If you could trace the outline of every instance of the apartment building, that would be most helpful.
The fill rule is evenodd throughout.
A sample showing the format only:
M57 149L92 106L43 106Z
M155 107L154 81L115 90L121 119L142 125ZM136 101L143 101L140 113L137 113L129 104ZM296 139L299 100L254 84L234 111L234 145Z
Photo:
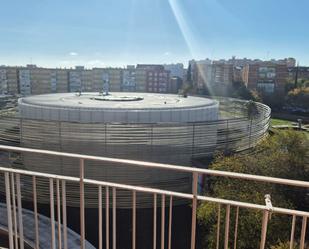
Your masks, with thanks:
M0 67L0 94L16 94L19 92L18 77L18 69L15 67L8 67L2 66L4 67Z
M51 92L54 93L61 93L68 92L69 86L69 78L68 71L65 69L51 69Z
M190 61L191 68L192 80L197 90L200 91L207 88L218 89L225 87L232 83L234 79L234 67L232 64L228 64L222 63L218 61L213 62L209 60L205 60L201 61Z
M141 66L138 65L136 68L135 72L135 76L136 90L138 92L147 92L147 73L146 69Z
M144 71L143 77L144 75L144 82L139 81L141 82L138 83L142 83L144 88L146 92L162 93L166 93L169 92L170 75L170 71L165 70L163 66L161 65L142 64L138 64L137 66L137 70L142 71ZM140 80L143 78L138 79Z
M222 85L226 86L231 84L232 83L234 79L233 78L234 66L230 64L226 64L218 63L214 62L212 65L212 73L211 77L212 79L211 84L214 85Z
M169 92L172 93L178 93L181 88L183 84L183 80L181 78L177 77L171 77L169 87Z
M121 90L127 92L135 92L136 90L136 73L135 66L127 66L127 68L123 70L122 79L122 83Z
M25 96L30 95L31 95L32 91L30 90L32 89L31 84L31 78L30 69L28 68L21 68L23 69L19 69L18 79L19 87L19 93Z
M81 73L81 77L82 91L88 92L92 92L93 90L93 86L94 84L93 79L93 75L92 70L82 70Z
M271 94L276 93L280 94L284 93L285 86L287 82L288 76L288 70L287 65L276 64L269 62L266 62L258 64L244 66L243 75L244 82L247 87L252 90L257 90L267 94Z
M118 68L93 68L92 73L93 82L92 91L112 91L117 92L121 91L122 81L122 69Z
M74 69L69 70L69 79L68 77L69 83L69 92L76 92L83 91L82 84L82 72L84 69L85 68L81 67L78 66Z
M181 63L178 63L174 64L165 64L163 65L165 70L168 71L170 71L170 77L177 77L181 79L184 79L185 76L184 71L184 65Z
M122 81L122 69L120 68L108 68L106 69L105 69L108 75L109 79L109 87L111 92L117 92L121 91Z
M53 83L51 75L51 71L50 69L42 68L31 68L33 69L29 69L30 76L31 94L41 94L54 92L52 90L52 88L56 89L56 81L54 82Z
M9 93L8 92L8 87L7 78L6 69L4 68L0 68L0 95L5 94Z
M231 56L233 57L227 60L224 59L213 61L222 64L231 64L236 67L243 67L247 65L259 64L267 62L270 63L281 65L285 65L288 67L294 67L296 64L296 59L291 57L286 58L282 59L276 59L264 60L258 59L240 58L236 58L236 56Z

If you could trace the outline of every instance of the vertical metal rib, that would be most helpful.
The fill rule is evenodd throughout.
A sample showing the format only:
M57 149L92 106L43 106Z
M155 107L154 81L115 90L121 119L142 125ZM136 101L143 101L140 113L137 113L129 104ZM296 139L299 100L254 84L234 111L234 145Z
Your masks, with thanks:
M60 192L59 179L57 179L56 182L56 189L57 205L57 214L58 230L58 248L61 249L62 247L62 242L61 225L61 207L60 196Z
M305 240L306 232L307 221L307 217L304 216L302 222L301 238L300 239L300 249L304 249Z
M168 238L168 249L171 249L171 241L172 237L171 239L172 229L172 222L173 206L173 196L170 196L169 211L169 223Z
M37 194L36 181L36 177L34 176L32 177L33 191L33 201L34 211L35 229L35 241L36 249L39 249L39 232L38 217L37 200Z
M102 249L103 247L102 232L103 234L102 227L102 186L99 186L98 189L98 214L99 222L98 220L99 225L98 223L99 229L98 228L99 241L99 249Z
M133 191L132 202L132 249L136 249L136 191Z
M236 211L235 223L234 236L234 249L237 249L237 244L238 228L239 212L239 206L237 206Z
M5 180L6 198L6 202L7 214L8 224L9 242L9 248L11 249L11 248L13 249L14 247L13 233L12 224L11 201L10 184L9 173L7 172L5 172Z
M265 247L266 240L267 230L268 221L269 211L264 210L263 215L262 223L261 236L260 249L264 249Z
M290 243L290 249L293 249L294 243L294 237L295 229L296 215L293 215L291 227Z
M13 212L13 217L14 227L13 225L14 231L14 236L15 248L18 249L18 235L17 220L16 207L16 203L15 186L14 175L15 174L11 173L11 179L12 195Z
M54 195L53 180L51 177L49 180L50 202L50 212L51 230L51 243L52 249L56 249L55 238L55 225L54 208Z
M81 249L85 249L85 219L84 194L84 159L80 159L80 181L80 237L80 243L81 243L80 247Z
M20 174L16 174L16 179L17 197L18 215L19 227L19 231L20 245L20 249L24 249L24 242L23 225L22 209L21 194L20 178Z
M230 218L230 205L227 205L226 207L226 211L225 226L225 234L224 249L228 249L229 239L229 234Z
M65 180L62 180L62 204L63 222L63 245L64 249L68 249L67 236L67 217L66 200L66 184Z
M196 229L196 221L197 203L197 199L198 177L198 173L196 172L193 173L192 191L193 196L192 203L192 216L191 233L191 249L195 249L195 245Z
M116 249L116 189L114 186L112 190L113 192L113 249Z
M218 211L217 226L217 232L216 245L216 249L219 249L220 241L220 232L221 216L221 204L218 204Z
M166 195L162 194L161 205L161 249L164 249L165 235L165 196Z
M157 235L157 195L155 192L154 196L153 217L153 249L156 249Z
M106 211L106 249L109 249L109 187L106 187L106 207L105 205Z

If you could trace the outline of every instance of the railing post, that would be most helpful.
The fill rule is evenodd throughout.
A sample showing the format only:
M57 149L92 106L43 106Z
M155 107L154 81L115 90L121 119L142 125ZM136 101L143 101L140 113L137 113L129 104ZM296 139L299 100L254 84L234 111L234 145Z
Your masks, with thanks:
M132 249L136 249L136 191L133 191L132 206L133 204L132 209Z
M155 192L154 196L154 200L153 213L153 249L156 249L157 235L157 195Z
M230 219L230 205L227 205L226 207L226 211L225 226L225 236L224 249L228 249L229 239L229 235Z
M16 208L16 203L15 186L14 175L15 174L11 173L11 184L12 190L11 188L12 193L12 197L13 211L13 221L14 223L13 228L14 236L15 248L17 249L18 247L18 230L17 225Z
M296 217L294 214L292 220L292 225L290 239L290 249L293 249L294 243L294 239L295 227Z
M269 216L269 211L265 210L264 209L262 223L261 236L260 249L264 249L265 247L266 240L267 228Z
M109 223L109 210L110 206L109 201L109 187L106 187L105 190L106 193L105 194L106 201L105 202L105 208L106 214L105 212L106 222L105 226L106 230L106 249L109 249L110 245L109 247L109 226L110 228Z
M33 201L34 211L35 229L35 241L36 249L39 249L39 232L38 217L37 200L37 194L36 181L36 177L34 176L32 177L33 191Z
M116 189L114 186L112 189L113 198L112 196L112 219L113 227L112 234L113 246L112 244L113 249L116 249L116 244L117 242L116 237L117 239L116 231L117 233L116 224L117 224L116 221L117 217L116 216Z
M197 202L198 178L198 174L197 172L193 172L192 192L193 196L192 203L192 217L191 234L191 249L195 249L196 228L196 220L197 206Z
M99 227L98 231L99 239L99 249L102 249L103 248L103 244L102 233L103 233L102 228L102 186L99 186L98 189L98 218L99 222L98 222Z
M81 249L85 249L85 217L84 198L84 159L80 159L80 236L81 234L80 241L81 245L80 246Z
M300 239L300 249L304 249L305 239L306 233L307 221L307 217L304 216L302 222L301 238Z
M24 249L24 242L23 225L22 209L21 194L20 176L19 174L16 174L16 178L17 198L18 216L19 230L20 248L20 249Z
M239 206L237 206L236 211L235 223L234 236L234 249L237 249L237 244L238 228L239 212Z
M51 249L56 249L55 236L55 224L54 203L54 193L53 180L51 177L49 180L50 202L50 212L51 230Z
M63 179L62 182L62 204L63 222L63 245L64 249L68 249L67 236L67 217L66 212L67 214L66 207L66 183Z
M168 249L171 249L172 233L172 222L173 218L172 220L173 212L173 196L170 196L169 211L169 224L168 239Z
M11 200L10 185L9 173L5 172L5 180L6 198L6 204L7 214L8 224L9 242L9 248L12 249L14 248L13 237L12 220Z
M221 215L221 204L218 204L218 210L217 225L217 229L216 244L216 249L219 249L220 241L220 231Z
M163 193L161 201L161 249L164 249L165 247L165 196Z
M62 249L62 242L61 225L61 209L60 192L60 186L59 179L56 179L56 194L57 210L57 217L58 227L57 225L58 231L58 248Z

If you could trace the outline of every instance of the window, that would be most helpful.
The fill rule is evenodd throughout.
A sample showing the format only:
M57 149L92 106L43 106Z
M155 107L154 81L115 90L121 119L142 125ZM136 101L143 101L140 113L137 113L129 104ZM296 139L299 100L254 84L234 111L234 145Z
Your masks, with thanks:
M258 83L257 86L257 88L266 93L273 93L274 91L274 83Z

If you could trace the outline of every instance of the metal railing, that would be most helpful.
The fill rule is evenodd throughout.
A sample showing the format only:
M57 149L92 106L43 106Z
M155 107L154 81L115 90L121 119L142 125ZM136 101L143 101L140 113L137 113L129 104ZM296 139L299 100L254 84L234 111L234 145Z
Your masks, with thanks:
M33 206L35 223L33 240L36 249L40 248L40 236L38 226L38 209L36 184L38 178L46 178L49 183L51 234L50 238L52 249L61 248L68 249L67 238L67 212L66 197L70 194L66 190L66 183L73 182L79 184L80 208L80 248L85 249L85 185L97 186L98 196L98 248L117 248L116 236L117 232L116 222L117 216L117 190L126 190L132 192L132 245L127 248L136 249L136 231L137 193L148 193L153 195L153 249L159 248L164 249L166 244L171 249L171 244L173 225L173 198L183 198L191 201L192 216L191 225L191 249L196 249L197 210L198 202L209 202L218 204L217 248L219 248L220 234L220 210L222 206L226 206L224 236L224 248L229 249L231 244L230 231L231 207L236 207L233 248L237 248L237 236L239 220L239 208L259 210L264 214L261 223L260 249L264 249L267 238L267 230L270 215L274 213L287 215L292 217L290 239L290 249L294 246L296 218L301 217L302 221L300 240L300 248L304 249L306 238L307 220L309 216L309 212L295 210L272 206L270 197L266 196L265 205L244 202L210 197L198 194L198 177L202 175L225 177L253 181L309 188L309 182L253 175L187 167L147 162L112 158L91 156L34 149L6 146L0 145L0 151L13 152L27 152L35 155L56 156L79 159L79 177L73 177L0 167L0 175L4 174L5 184L6 208L7 206L9 249L24 248L24 241L22 207L22 191L20 181L21 176L32 176ZM85 160L104 162L116 162L121 166L129 165L140 167L186 172L192 174L192 193L185 193L154 188L94 180L85 178L84 173ZM103 211L102 198L103 188L105 188L105 231L103 227ZM160 226L160 245L157 245L157 227L158 219L161 219ZM168 215L168 225L167 234L165 234L165 220ZM166 202L168 198L169 211L166 215ZM157 209L161 206L161 217L158 217ZM103 236L105 232L105 245L103 245ZM161 205L157 201L161 195ZM110 201L110 191L113 195ZM62 225L55 226L55 222ZM110 204L112 207L110 217ZM110 231L112 236L110 242ZM112 222L110 228L110 218Z

